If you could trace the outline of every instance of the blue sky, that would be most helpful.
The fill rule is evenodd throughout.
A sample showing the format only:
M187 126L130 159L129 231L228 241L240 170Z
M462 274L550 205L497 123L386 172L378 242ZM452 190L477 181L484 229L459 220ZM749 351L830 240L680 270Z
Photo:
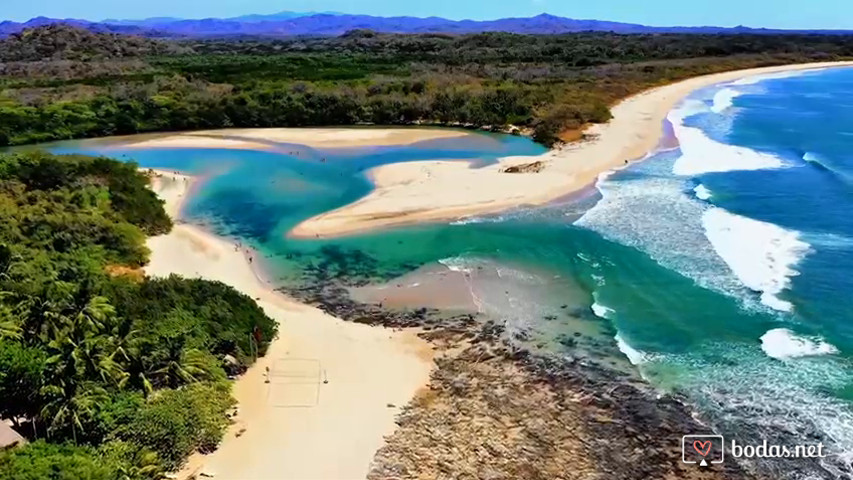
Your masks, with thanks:
M590 18L656 25L708 25L731 26L742 24L757 27L786 28L840 28L853 29L853 0L484 0L439 0L417 1L385 0L150 0L138 1L94 0L0 0L4 4L0 12L0 19L20 21L36 16L101 20L107 18L144 18L154 16L174 16L188 18L223 17L254 13L271 13L285 10L296 11L332 11L389 16L395 15L436 16L457 19L489 19L512 16L532 16L543 12L575 18Z

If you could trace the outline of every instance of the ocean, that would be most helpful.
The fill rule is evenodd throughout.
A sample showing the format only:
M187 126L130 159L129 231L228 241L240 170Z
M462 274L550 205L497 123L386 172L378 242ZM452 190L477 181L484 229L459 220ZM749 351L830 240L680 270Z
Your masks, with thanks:
M525 138L487 134L394 147L321 150L298 147L284 153L225 150L125 150L76 141L52 146L53 151L99 153L138 161L142 166L181 170L199 175L205 180L186 206L182 218L256 248L264 259L264 274L272 284L286 289L332 278L344 284L376 289L398 307L418 308L427 296L441 294L439 276L456 275L446 288L461 290L471 301L454 301L453 308L474 310L480 317L504 322L513 341L542 353L606 364L660 390L680 395L713 430L741 443L825 443L829 457L806 465L780 461L755 462L754 466L779 478L845 478L853 472L853 300L853 218L848 213L853 206L853 68L750 78L696 91L668 116L680 147L651 153L646 160L601 176L594 188L543 207L518 209L501 214L400 228L335 239L289 239L284 234L301 220L355 200L371 190L364 171L385 163L431 159L472 160L480 166L507 155L534 155L545 150Z

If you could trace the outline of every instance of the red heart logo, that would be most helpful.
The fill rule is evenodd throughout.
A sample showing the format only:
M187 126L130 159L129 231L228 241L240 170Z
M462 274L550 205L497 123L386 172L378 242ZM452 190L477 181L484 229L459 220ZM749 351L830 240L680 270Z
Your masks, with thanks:
M701 441L697 440L693 442L694 448L698 453L704 457L708 455L712 446L712 442L710 440L706 441Z

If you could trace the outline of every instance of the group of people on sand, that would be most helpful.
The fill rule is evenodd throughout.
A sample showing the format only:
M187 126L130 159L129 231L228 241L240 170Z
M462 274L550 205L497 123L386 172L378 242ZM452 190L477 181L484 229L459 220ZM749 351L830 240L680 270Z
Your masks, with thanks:
M250 248L243 248L242 242L238 240L235 244L235 252L237 252L241 250L241 249L244 250L245 254L248 259L248 261L251 265L253 262L253 254Z

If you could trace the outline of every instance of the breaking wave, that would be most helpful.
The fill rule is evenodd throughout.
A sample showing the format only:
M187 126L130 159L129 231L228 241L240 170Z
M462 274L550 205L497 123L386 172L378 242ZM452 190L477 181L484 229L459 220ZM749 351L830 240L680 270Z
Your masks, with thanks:
M782 311L790 311L793 307L791 303L781 299L777 296L790 285L790 278L799 274L793 267L810 251L810 245L802 240L799 232L788 230L771 223L764 222L733 214L721 208L712 207L703 214L702 223L708 238L716 251L746 287L761 294L761 302L771 308Z
M625 179L610 177L600 179L597 185L602 197L598 204L583 215L574 225L595 231L608 239L640 250L664 267L677 272L694 281L697 285L739 299L746 308L761 308L753 295L731 271L728 265L718 254L705 234L702 224L702 217L709 205L684 192L684 180L675 177L662 175L661 170L669 170L673 155L678 153L672 152L637 166L632 173L635 178Z
M715 113L721 113L732 107L734 104L734 99L741 95L743 93L731 88L722 88L713 96L713 103L710 110Z
M826 393L833 390L844 388L853 378L832 356L799 356L797 361L776 361L756 345L720 343L704 346L702 353L692 351L679 354L658 354L644 357L643 369L653 372L679 372L676 383L682 386L692 402L699 405L705 417L719 432L737 432L742 438L765 438L771 443L787 444L807 438L820 438L832 455L809 466L799 459L797 464L768 464L764 466L778 472L768 478L792 478L792 468L800 468L812 476L800 475L793 478L848 478L853 458L853 412L848 404ZM797 350L792 348L784 353L789 355Z
M709 200L712 196L712 192L708 188L701 184L698 184L693 190L697 199L704 200Z
M644 352L637 350L631 347L618 333L614 338L620 351L624 354L633 365L641 365L647 361L647 356Z
M707 107L703 102L693 99L688 99L678 108L669 113L668 119L672 123L675 134L679 141L681 154L674 164L672 170L673 174L681 176L691 176L713 172L723 172L741 170L753 170L782 168L789 166L780 158L771 154L759 152L745 147L730 145L715 141L699 128L687 126L684 122L688 117L707 111Z
M822 339L815 337L811 338L798 336L788 329L782 328L778 328L767 331L760 339L762 350L769 356L778 359L786 359L839 353L838 349L831 344L826 342Z
M595 315L600 318L607 319L611 319L614 310L608 307L595 302L591 305L591 309Z

